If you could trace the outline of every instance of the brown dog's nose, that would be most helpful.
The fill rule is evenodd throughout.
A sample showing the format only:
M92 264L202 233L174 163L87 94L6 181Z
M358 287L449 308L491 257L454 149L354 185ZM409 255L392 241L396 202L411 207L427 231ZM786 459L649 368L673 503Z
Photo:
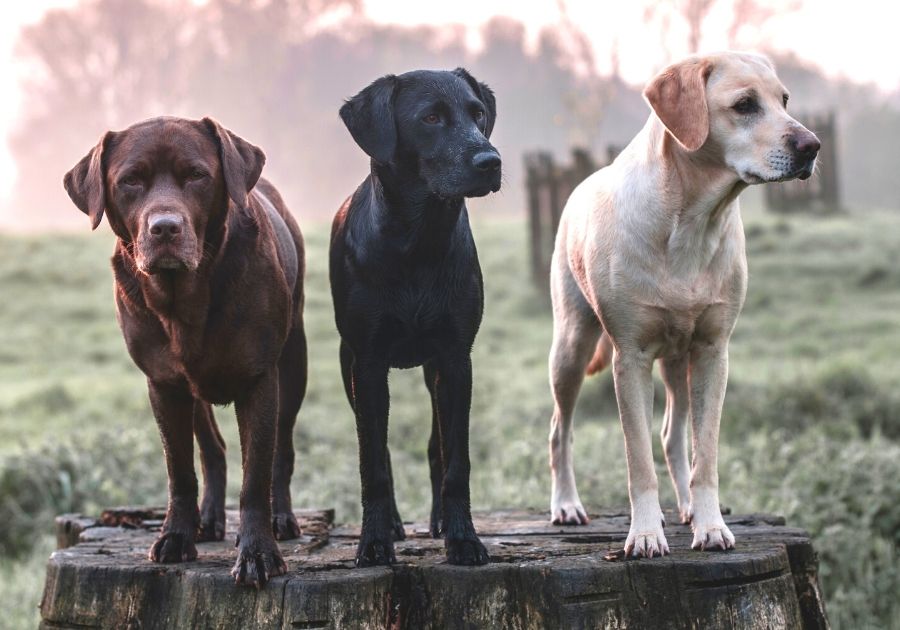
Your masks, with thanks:
M821 146L820 142L816 136L810 132L805 130L791 137L789 142L791 146L798 158L810 160L816 156Z
M163 240L172 240L181 234L183 226L183 218L176 214L160 214L151 216L148 222L150 233L154 239Z

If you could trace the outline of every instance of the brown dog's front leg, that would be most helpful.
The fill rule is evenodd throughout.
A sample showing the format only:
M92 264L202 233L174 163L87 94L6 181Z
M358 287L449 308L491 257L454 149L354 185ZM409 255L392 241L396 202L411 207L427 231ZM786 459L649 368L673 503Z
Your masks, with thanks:
M261 588L272 577L286 573L286 566L273 534L271 503L270 499L278 401L278 389L277 370L273 368L265 372L243 396L235 401L242 450L243 480L240 496L240 522L237 540L238 555L232 574L238 584L252 585Z
M195 399L193 411L193 419L194 433L198 443L203 474L203 493L200 509L200 523L197 541L217 541L225 539L225 508L226 474L225 443L217 426L210 403Z
M199 513L197 504L198 486L193 464L193 449L192 420L194 400L189 391L179 387L155 383L148 380L149 397L159 428L167 465L169 498L166 515L161 533L149 551L150 561L162 563L171 563L195 560L197 556L195 540L199 522Z
M438 358L436 378L436 389L442 462L444 469L441 497L443 531L448 561L452 564L465 565L482 565L490 561L487 550L476 535L470 511L469 421L472 385L472 369L470 356L466 353Z

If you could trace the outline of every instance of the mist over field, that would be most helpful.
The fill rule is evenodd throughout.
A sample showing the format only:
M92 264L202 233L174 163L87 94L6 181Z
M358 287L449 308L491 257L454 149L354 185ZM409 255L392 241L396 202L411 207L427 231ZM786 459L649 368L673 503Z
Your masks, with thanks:
M298 463L292 486L295 507L335 507L340 523L360 520L356 435L339 376L338 345L327 278L328 221L368 171L368 162L336 114L342 101L381 75L415 69L465 67L497 93L498 119L492 139L504 157L502 192L468 204L485 280L485 316L473 353L472 498L475 509L522 507L544 510L549 506L548 427L552 405L546 374L552 320L546 291L530 282L523 158L527 151L547 150L564 162L574 147L587 147L598 158L628 142L649 116L640 81L628 80L614 43L608 55L558 3L560 20L540 26L503 15L483 20L475 47L470 26L446 23L412 26L373 20L363 0L86 0L52 10L19 33L14 58L23 70L20 116L8 127L17 176L0 212L0 608L9 627L35 627L46 558L54 549L53 516L63 512L95 513L106 505L165 502L166 474L157 428L149 407L145 379L129 358L115 319L109 258L115 240L105 222L96 233L63 191L62 177L106 132L154 115L211 116L267 152L264 174L278 186L306 235L307 261L305 321L310 344L310 385L294 434ZM730 370L720 449L721 501L735 511L785 514L789 525L808 529L821 559L821 578L830 620L835 628L900 628L900 179L900 89L840 75L803 52L770 46L769 29L784 11L815 16L815 2L772 4L747 0L643 2L647 48L654 51L648 77L672 56L673 40L696 49L710 29L707 12L730 7L720 35L731 44L768 53L791 94L789 111L798 115L835 113L840 207L779 214L767 210L759 185L742 194L750 272L748 299L731 343ZM609 373L586 381L576 414L576 467L581 495L588 510L627 505L625 455ZM425 519L430 502L426 450L431 411L419 370L393 371L390 436L399 507L404 519ZM233 408L215 410L229 449L228 504L237 502L240 460ZM663 504L674 502L657 435L664 401L657 396L653 439ZM822 32L838 46L851 46L847 37Z
M595 74L599 52L574 23L564 21L542 27L533 43L524 24L504 15L490 19L481 29L482 48L472 50L462 25L403 26L372 23L358 0L239 2L232 0L213 0L199 5L186 0L95 0L71 9L51 10L41 22L25 28L16 48L17 58L27 70L21 118L13 123L9 146L19 172L7 204L0 214L0 226L21 229L84 227L61 187L61 176L96 143L106 129L121 129L143 118L167 114L198 118L209 115L267 151L266 175L282 190L290 208L303 220L328 219L366 173L369 164L336 116L341 103L377 77L418 68L450 69L463 65L498 94L498 120L493 139L504 157L505 185L501 194L473 205L478 212L516 215L524 211L522 152L542 148L563 157L572 146L584 146L605 157L608 145L624 146L642 125L650 112L640 95L643 84L627 84L616 71L620 62L613 48L610 75ZM846 79L826 79L826 70L795 54L769 51L792 94L790 111L818 113L837 110L839 171L845 200L851 207L896 207L900 202L900 189L890 165L900 164L900 95ZM781 11L743 1L733 20L765 22ZM663 36L648 26L647 37L654 40ZM749 43L736 38L733 46Z

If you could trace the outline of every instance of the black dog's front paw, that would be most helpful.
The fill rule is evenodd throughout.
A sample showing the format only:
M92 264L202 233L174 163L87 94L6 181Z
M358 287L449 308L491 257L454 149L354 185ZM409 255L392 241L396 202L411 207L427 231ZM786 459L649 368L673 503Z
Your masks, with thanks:
M429 533L431 537L436 539L443 537L442 519L439 506L438 508L432 510L430 520Z
M291 511L284 513L277 513L273 514L273 534L277 540L290 540L300 537L301 533L301 528L295 516Z
M365 567L383 565L390 565L396 562L392 538L393 532L385 533L388 535L369 535L364 531L361 535L356 556L356 566L361 568Z
M194 542L194 536L186 532L171 530L162 533L152 545L149 552L149 558L152 562L161 563L176 563L197 560L197 551Z
M489 555L485 547L477 537L473 536L460 539L446 539L446 553L447 559L450 564L467 566L474 566L487 564L490 560Z
M277 544L272 540L248 535L240 539L238 546L238 556L231 573L238 585L254 586L258 589L264 586L271 578L287 573L287 568Z

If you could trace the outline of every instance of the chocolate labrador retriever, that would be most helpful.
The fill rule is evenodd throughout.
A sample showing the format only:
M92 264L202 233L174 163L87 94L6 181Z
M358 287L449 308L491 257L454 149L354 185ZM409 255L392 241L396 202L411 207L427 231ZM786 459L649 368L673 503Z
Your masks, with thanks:
M161 433L169 479L169 502L162 531L149 553L151 561L165 563L196 560L195 541L222 540L225 532L225 448L210 405L234 402L240 431L243 467L237 561L231 573L239 584L260 585L287 570L275 539L294 539L301 532L292 511L289 485L294 463L292 430L305 393L307 374L306 344L302 321L304 254L301 232L275 188L260 176L265 159L262 151L208 118L198 121L164 117L144 121L120 132L110 132L65 176L64 185L71 198L97 228L104 213L118 239L112 261L118 319L131 357L148 378L149 399ZM204 495L198 511L198 486L194 470L192 432L198 441L204 479Z
M396 509L387 439L389 397L388 370L423 366L425 381L433 402L432 431L428 447L433 497L430 533L437 538L443 532L449 563L466 565L485 564L490 558L476 534L470 513L468 436L472 381L471 350L483 313L483 283L464 199L500 190L500 156L489 140L496 114L493 92L461 68L451 72L418 71L379 79L344 104L339 114L356 142L371 158L371 173L338 211L333 225L330 256L330 275L337 327L341 336L340 359L347 396L355 413L359 443L363 522L356 560L358 566L394 563L393 538L404 538L403 526Z

